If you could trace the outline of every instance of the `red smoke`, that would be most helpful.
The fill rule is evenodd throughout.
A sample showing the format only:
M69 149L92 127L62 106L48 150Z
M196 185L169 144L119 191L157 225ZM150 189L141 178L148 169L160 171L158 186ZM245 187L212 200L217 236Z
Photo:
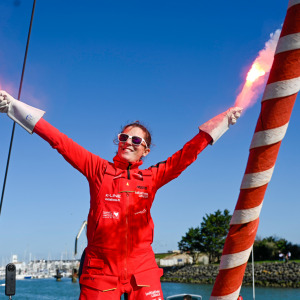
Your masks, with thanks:
M262 92L266 81L266 77L270 70L272 65L275 51L280 34L281 30L278 29L270 35L270 39L265 43L264 49L260 51L257 57L254 61L248 73L241 91L237 97L235 102L235 106L242 107L244 110L255 103L259 96Z

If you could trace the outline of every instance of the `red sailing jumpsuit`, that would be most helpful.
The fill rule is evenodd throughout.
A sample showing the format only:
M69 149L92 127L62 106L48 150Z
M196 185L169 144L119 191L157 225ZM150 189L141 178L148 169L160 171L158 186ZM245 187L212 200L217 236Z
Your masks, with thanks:
M87 237L88 243L80 282L82 286L80 300L86 299L99 300L112 300L119 299L124 292L128 293L129 299L136 299L163 300L160 282L163 270L158 268L151 245L153 238L154 225L150 213L155 194L159 188L178 176L196 159L198 154L210 143L211 137L204 132L200 132L180 150L163 162L144 170L139 169L142 161L132 164L122 160L119 156L115 156L113 164L88 151L63 134L43 119L39 120L33 131L43 138L65 158L71 165L82 173L88 179L90 190L90 209L88 219Z

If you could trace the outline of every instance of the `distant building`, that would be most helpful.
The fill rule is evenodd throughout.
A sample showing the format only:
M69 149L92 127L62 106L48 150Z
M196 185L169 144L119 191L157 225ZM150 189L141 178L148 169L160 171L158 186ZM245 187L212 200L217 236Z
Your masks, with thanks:
M178 253L178 252L167 256L162 259L159 260L159 265L163 267L172 266L182 266L186 264L192 264L193 262L193 257L186 253ZM203 254L204 255L200 255L197 262L203 264L207 264L209 263L209 259L207 255Z

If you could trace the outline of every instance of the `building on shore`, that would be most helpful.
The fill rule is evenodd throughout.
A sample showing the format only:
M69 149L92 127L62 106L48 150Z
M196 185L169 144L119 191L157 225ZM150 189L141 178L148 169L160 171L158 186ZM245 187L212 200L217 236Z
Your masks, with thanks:
M162 267L177 266L182 266L188 264L193 264L193 260L192 256L187 253L181 253L175 252L177 253L173 253L159 260L158 264ZM196 263L201 264L207 265L209 263L209 259L207 255L205 254L200 254L198 258Z

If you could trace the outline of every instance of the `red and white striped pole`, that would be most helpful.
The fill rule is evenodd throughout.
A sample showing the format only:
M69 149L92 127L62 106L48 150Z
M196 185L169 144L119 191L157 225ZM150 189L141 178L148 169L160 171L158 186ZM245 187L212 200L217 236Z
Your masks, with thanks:
M290 0L286 16L276 50L274 60L262 99L261 110L250 147L250 152L246 169L241 185L240 193L231 222L230 229L223 250L218 275L211 294L210 300L236 300L238 297L247 263L252 249L259 223L259 216L263 201L264 195L273 172L278 152L283 138L287 129L295 100L300 89L300 0Z

